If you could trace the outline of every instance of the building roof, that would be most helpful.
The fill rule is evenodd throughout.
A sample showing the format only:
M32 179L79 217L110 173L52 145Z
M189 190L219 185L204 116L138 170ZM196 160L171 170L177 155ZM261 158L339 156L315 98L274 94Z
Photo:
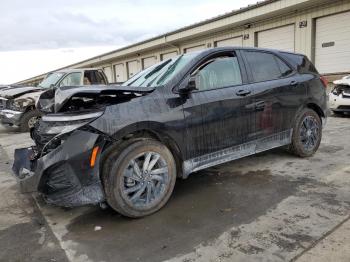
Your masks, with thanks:
M208 19L168 32L145 40L105 53L83 60L49 72L48 73L55 71L82 66L86 66L86 63L90 62L93 63L93 60L98 60L98 62L105 60L108 62L106 58L111 56L111 55L120 53L120 52L128 50L133 48L140 47L154 41L165 39L170 36L180 33L202 26L227 18L244 13L245 12L277 2L281 1L283 0L265 0L256 3L256 4L246 6L239 9L231 11L227 13ZM47 74L46 73L18 82L19 83L27 82L36 78L41 78ZM313 2L309 0L303 0L301 1L286 1L296 5L304 2ZM163 44L167 44L166 40ZM171 41L167 42L171 44ZM132 51L129 53L133 53Z

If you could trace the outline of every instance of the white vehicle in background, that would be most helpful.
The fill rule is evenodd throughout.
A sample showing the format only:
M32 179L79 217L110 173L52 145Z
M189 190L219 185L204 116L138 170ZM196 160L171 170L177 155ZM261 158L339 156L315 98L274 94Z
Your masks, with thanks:
M21 131L25 132L30 130L41 116L40 112L36 108L36 102L39 98L41 94L49 89L55 90L60 87L67 86L73 87L97 85L107 85L108 81L107 78L102 69L96 68L90 68L86 69L67 69L49 73L43 81L36 87L9 86L9 87L0 89L0 124L19 126Z
M341 115L345 113L350 113L350 76L346 76L342 78L342 79L334 81L335 86L329 95L329 105L334 114Z

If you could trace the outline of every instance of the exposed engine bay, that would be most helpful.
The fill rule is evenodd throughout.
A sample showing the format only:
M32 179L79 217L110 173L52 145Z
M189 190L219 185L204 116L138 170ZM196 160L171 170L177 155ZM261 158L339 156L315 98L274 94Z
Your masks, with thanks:
M153 88L144 88L141 91L139 88L116 86L97 86L86 88L74 88L66 87L56 90L49 90L42 94L38 102L37 107L44 115L41 120L37 122L35 126L30 132L32 138L35 142L36 148L35 147L36 157L41 157L55 149L64 141L71 131L81 128L90 122L99 117L103 114L105 107L113 105L127 102L135 98L143 96L153 91Z
M45 114L50 113L77 112L98 110L110 105L127 102L134 98L139 97L152 92L155 88L142 88L125 86L113 86L92 86L87 89L83 87L78 88L70 87L63 87L56 90L49 90L41 95L37 106L40 111Z
M350 93L350 86L348 85L340 84L342 85L336 85L332 91L333 94L339 96L341 94L346 95L347 93L349 97Z

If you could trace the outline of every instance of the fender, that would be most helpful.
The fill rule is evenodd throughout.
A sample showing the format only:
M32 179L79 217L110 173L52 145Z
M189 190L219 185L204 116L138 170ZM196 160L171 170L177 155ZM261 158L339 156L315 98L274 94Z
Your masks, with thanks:
M172 132L168 132L168 128L163 124L158 122L147 121L138 123L132 124L123 128L112 135L111 138L114 140L120 140L130 135L146 133L154 135L156 138L166 145L170 147L171 151L177 154L180 159L185 159L185 147L176 142L179 140L175 138Z

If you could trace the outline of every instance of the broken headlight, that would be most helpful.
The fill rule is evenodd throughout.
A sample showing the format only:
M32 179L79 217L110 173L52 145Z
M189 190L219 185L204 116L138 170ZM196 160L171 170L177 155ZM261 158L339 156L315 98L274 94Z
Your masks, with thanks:
M350 92L350 87L346 85L336 85L332 91L333 94L338 96L344 92L342 91Z
M47 135L54 134L63 134L68 133L85 125L89 123L99 117L102 116L103 112L89 112L91 113L79 114L59 114L47 115L43 116L41 122L43 123L42 128L45 130L40 130L40 133L47 134Z
M23 110L23 106L22 103L18 102L20 101L12 100L8 100L7 104L7 108L11 110L17 111L21 111Z

